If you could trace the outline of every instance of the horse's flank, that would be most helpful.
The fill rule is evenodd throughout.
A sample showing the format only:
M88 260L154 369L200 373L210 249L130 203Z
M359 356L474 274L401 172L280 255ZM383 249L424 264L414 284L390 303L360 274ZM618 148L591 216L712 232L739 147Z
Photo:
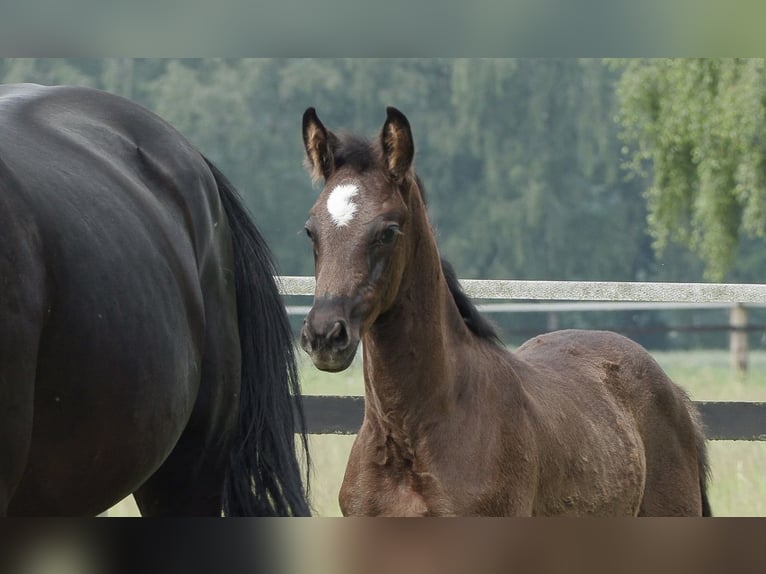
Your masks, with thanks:
M298 389L291 331L274 279L270 252L230 183L179 133L153 113L124 98L84 87L0 85L0 515L86 515L100 513L133 492L143 515L300 514L309 514L294 438L302 417L294 417Z

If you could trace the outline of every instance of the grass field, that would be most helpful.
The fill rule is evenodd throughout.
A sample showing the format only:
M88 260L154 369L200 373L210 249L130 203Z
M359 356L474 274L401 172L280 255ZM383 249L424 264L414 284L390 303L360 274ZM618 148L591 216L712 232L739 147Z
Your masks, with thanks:
M715 516L766 516L766 442L732 441L710 441L709 448L713 476L709 494ZM766 351L750 352L750 373L744 380L732 375L729 365L728 351L706 351L652 353L656 359L676 382L685 388L693 400L728 401L766 401ZM309 438L313 462L312 503L319 516L339 516L337 494L342 480L346 462L354 436L314 435ZM305 359L301 368L303 390L308 395L363 395L361 363L357 360L349 370L336 374L321 373ZM128 499L110 511L110 516L135 515L136 511L132 500Z

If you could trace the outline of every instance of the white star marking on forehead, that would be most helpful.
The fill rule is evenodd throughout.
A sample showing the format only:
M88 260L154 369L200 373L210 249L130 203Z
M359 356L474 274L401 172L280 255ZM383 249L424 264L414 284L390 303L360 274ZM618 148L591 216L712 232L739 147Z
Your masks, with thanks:
M357 210L357 205L353 202L353 198L358 194L359 188L354 184L343 184L335 187L332 191L327 201L327 209L335 225L339 227L346 226L353 218Z

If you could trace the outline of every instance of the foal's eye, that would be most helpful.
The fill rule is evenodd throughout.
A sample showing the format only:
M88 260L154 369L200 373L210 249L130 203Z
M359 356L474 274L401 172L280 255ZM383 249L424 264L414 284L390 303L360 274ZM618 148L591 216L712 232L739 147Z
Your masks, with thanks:
M308 227L307 227L305 228L304 229L306 234L308 238L312 241L314 240L313 234L312 233Z
M384 230L379 237L378 242L382 245L389 246L393 244L397 236L400 232L398 226L391 226Z

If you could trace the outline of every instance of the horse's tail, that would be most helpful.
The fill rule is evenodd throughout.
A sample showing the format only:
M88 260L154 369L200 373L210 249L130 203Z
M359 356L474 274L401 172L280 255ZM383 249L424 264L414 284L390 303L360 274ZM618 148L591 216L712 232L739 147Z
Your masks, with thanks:
M698 445L698 455L699 475L702 509L702 517L713 517L711 506L708 497L707 489L710 472L705 443L704 435L701 439L702 445Z
M707 492L707 485L705 479L701 478L700 481L701 492L702 504L702 517L711 517L713 516L711 507L708 499Z
M691 404L693 415L693 423L695 427L695 439L701 500L702 512L702 517L711 517L713 516L707 490L710 476L710 470L705 433L700 414L698 410Z
M218 186L222 204L231 228L234 254L234 272L241 351L241 382L239 415L226 475L223 502L223 513L228 516L307 516L311 513L307 501L309 462L306 433L291 328L274 278L275 269L269 249L250 217L238 193L227 179L210 161L206 159ZM300 433L306 457L305 489L296 451L295 432Z

